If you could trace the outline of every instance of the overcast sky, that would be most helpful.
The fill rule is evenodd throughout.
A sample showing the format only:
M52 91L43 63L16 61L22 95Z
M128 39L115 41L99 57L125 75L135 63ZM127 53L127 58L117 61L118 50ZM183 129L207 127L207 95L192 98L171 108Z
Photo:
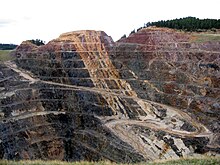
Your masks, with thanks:
M61 33L78 30L103 30L116 41L124 34L129 34L134 29L136 29L144 25L144 23L154 21L171 19L192 16L200 18L211 18L220 19L220 0L0 0L1 9L0 10L0 43L11 43L20 44L22 41L30 39L41 39L47 42L52 39L57 38Z

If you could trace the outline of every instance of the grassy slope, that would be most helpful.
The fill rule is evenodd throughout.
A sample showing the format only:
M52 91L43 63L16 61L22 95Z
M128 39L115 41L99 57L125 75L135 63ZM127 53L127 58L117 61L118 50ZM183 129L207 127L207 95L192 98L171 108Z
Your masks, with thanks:
M0 62L9 61L7 60L12 60L12 56L9 55L11 51L12 50L0 50Z
M201 42L216 41L220 41L220 34L216 34L202 33L195 33L194 35L193 33L193 37L192 41L195 42Z
M112 163L108 161L92 162L75 162L69 163L71 162L57 161L43 161L39 160L33 161L18 161L20 162L12 161L0 160L0 165L74 165L72 164L77 165L116 165L116 163ZM148 163L150 165L190 165L219 165L220 163L220 157L203 157L201 158L195 158L183 159L175 160L163 161ZM145 163L138 163L141 165L147 164Z

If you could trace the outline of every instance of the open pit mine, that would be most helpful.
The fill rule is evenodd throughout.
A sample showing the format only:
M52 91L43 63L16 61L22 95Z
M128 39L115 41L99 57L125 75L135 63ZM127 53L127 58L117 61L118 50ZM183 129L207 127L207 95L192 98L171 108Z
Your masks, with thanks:
M220 154L220 74L219 70L220 62L220 41L196 42L194 34L164 28L148 27L115 42L105 32L89 30L71 32L62 34L57 38L42 46L37 46L27 41L22 42L11 55L16 59L0 63L0 159L18 160L23 159L32 159L77 161L84 160L90 161L107 160L115 162L137 162L193 156L203 154L216 156Z

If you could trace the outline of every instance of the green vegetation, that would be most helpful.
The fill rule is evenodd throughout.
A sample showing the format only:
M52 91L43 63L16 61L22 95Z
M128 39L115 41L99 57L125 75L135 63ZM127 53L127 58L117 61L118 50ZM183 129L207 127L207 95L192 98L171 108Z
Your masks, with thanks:
M38 46L45 45L45 42L43 40L37 39L34 40L35 39L29 40L27 40L33 44L37 45Z
M0 50L12 50L16 48L17 46L18 45L10 44L0 44Z
M214 29L220 29L220 19L201 19L194 17L187 17L185 18L176 19L170 20L163 21L165 20L163 20L155 22L149 22L146 24L145 25L146 27L150 26L165 27L176 29L178 29L188 31L196 31L200 32L201 31L211 29L214 31L216 30Z
M135 33L135 28L134 30L130 32L130 35L134 33Z
M190 158L186 159L172 160L161 162L157 162L151 163L148 165L219 165L220 163L220 157L202 157L200 158Z
M192 40L194 42L201 42L216 41L220 41L220 34L211 34L205 33L197 34L199 33L195 34L194 33Z
M125 33L120 39L122 39L126 38L126 37Z
M11 51L9 50L0 50L0 62L9 61L7 60L11 60L14 58L10 55Z
M118 163L113 163L109 161L91 162L81 161L83 162L73 162L55 161L45 161L39 160L29 161L31 160L23 161L14 161L0 160L0 165L115 165ZM202 157L200 158L179 159L177 160L161 161L148 163L146 164L153 165L192 165L219 165L220 163L220 157ZM143 163L139 163L137 164L143 165L147 163L141 162Z

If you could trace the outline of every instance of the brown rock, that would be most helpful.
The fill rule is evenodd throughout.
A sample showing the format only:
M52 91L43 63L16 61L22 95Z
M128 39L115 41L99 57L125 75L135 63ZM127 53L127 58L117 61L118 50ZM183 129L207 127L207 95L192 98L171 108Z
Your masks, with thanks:
M0 85L2 89L0 93L1 105L0 116L0 158L9 159L56 159L72 161L86 160L95 161L106 159L117 162L136 162L152 160L185 157L196 153L201 154L208 151L219 152L219 144L217 140L207 143L215 136L215 140L220 129L218 104L219 98L219 70L212 67L219 65L219 42L199 43L193 43L191 34L164 28L151 27L143 29L115 43L105 32L89 30L64 33L58 38L51 41L47 44L39 47L24 41L16 50L17 60L0 64Z

